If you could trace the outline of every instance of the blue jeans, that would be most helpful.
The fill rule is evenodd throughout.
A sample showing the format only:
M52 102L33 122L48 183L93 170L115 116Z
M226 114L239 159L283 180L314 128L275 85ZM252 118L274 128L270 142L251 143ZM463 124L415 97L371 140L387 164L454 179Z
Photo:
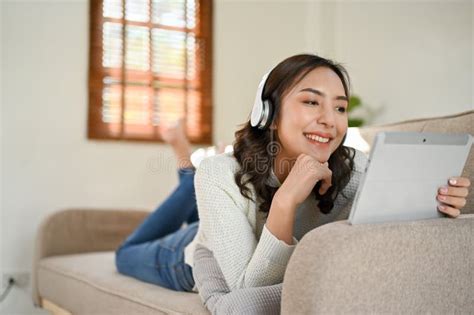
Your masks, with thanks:
M186 168L178 170L179 185L165 201L141 223L139 227L132 233L116 251L115 260L117 270L121 273L146 282L156 284L177 291L192 291L194 280L191 267L184 262L184 249L193 239L197 232L199 223L194 186L194 169ZM188 223L187 227L181 228L184 222Z

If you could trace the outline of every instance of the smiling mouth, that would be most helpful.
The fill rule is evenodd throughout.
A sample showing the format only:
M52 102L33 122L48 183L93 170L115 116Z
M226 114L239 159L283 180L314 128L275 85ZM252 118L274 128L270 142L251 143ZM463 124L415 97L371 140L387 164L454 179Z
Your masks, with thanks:
M303 134L307 140L314 144L322 145L326 145L333 139L327 138L326 138L312 134Z

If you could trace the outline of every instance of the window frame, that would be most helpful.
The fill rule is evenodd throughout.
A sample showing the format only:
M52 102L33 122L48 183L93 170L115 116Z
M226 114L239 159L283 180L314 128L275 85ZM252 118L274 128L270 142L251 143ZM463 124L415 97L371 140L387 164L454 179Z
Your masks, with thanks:
M102 43L102 34L104 21L103 12L103 0L90 0L89 43L88 103L87 139L123 141L163 142L159 134L159 125L144 126L143 129L153 130L153 132L137 136L127 135L124 130L124 91L122 95L120 131L119 135L113 135L109 128L107 123L102 121L102 93L105 86L103 79L107 73L102 65L103 48ZM196 21L196 30L195 37L200 40L206 53L196 55L202 58L196 62L199 66L197 70L200 81L201 102L198 110L200 119L198 122L201 133L201 137L188 137L191 143L208 145L212 143L213 126L212 117L213 108L212 103L212 85L213 60L212 29L213 5L212 0L196 0L199 4L199 15ZM125 15L120 19L113 19L122 21L122 32L125 28ZM134 26L135 22L127 22L126 23ZM122 84L122 92L127 84ZM126 0L122 0L123 7ZM142 21L135 24L144 24ZM189 108L185 108L185 114ZM152 24L151 21L145 24Z

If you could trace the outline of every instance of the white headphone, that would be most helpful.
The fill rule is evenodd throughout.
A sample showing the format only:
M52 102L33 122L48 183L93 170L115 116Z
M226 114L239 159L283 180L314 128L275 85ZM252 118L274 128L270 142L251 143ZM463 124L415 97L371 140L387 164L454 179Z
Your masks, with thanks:
M268 100L263 101L262 96L266 81L270 73L271 72L267 72L262 78L260 82L258 87L254 104L251 114L250 122L252 127L257 127L260 129L266 129L271 122L272 108L270 101Z

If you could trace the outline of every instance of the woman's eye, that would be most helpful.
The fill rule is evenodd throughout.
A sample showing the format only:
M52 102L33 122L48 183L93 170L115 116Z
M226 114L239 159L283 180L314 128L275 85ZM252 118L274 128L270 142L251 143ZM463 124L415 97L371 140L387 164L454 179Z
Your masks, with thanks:
M314 105L320 105L315 101L304 101L305 104Z
M339 112L344 113L346 112L346 109L343 107L339 107L338 111L339 109Z

